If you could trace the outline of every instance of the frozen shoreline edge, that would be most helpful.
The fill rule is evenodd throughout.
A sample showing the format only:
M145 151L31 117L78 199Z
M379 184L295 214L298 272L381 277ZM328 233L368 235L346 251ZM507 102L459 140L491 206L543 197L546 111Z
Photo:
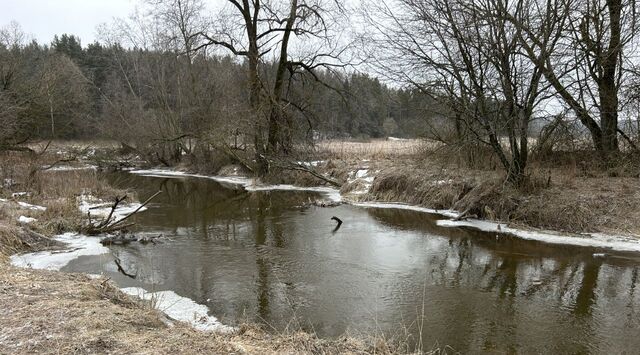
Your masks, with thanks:
M440 210L396 202L351 202L342 199L339 190L329 187L300 187L292 185L254 185L252 179L245 177L228 177L193 174L176 170L154 169L147 170L133 170L129 173L145 176L175 178L188 177L203 178L221 182L241 185L248 191L286 190L293 191L310 191L322 193L333 201L347 203L357 207L372 208L402 209L425 213L440 215L451 219L438 220L437 225L443 227L470 227L481 231L512 235L521 239L541 242L549 244L596 248L622 252L640 252L640 238L598 233L579 234L575 233L567 234L554 231L513 228L504 223L478 219L452 220L459 217L460 213L452 210Z
M126 287L118 289L128 295L152 302L154 308L161 312L171 319L187 323L197 330L224 333L230 333L236 331L235 327L224 325L214 316L209 316L209 307L197 303L190 298L181 296L170 290L151 292L139 287ZM22 268L59 271L70 262L81 256L97 256L111 253L109 249L100 243L101 238L74 233L67 233L51 238L54 240L66 244L68 248L63 250L43 251L21 254L15 254L10 257L11 265ZM86 275L93 276L91 273Z

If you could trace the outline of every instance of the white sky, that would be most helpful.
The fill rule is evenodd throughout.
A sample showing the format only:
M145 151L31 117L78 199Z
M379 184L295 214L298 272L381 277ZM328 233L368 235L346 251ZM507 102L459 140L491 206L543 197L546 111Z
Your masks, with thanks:
M19 23L24 31L40 43L50 43L54 35L66 33L79 36L83 45L87 45L96 39L96 26L102 23L108 23L115 17L125 17L133 11L140 0L0 0L0 28L15 20Z

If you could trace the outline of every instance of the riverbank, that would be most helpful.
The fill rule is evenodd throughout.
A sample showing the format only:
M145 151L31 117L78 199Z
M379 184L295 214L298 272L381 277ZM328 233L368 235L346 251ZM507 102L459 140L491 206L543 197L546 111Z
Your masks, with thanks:
M540 158L531 162L531 172L522 186L516 187L506 183L501 168L489 164L483 169L469 169L456 158L434 148L433 144L407 140L369 143L331 142L318 145L318 153L306 164L319 173L343 183L340 190L343 197L351 201L403 203L438 210L453 210L467 218L497 222L521 229L536 229L578 234L606 234L640 239L640 160L633 156L626 157L616 165L607 169L598 168L590 152L557 153L551 158ZM293 183L305 185L317 184L322 182L300 171L286 174L279 173L271 177L270 183Z
M274 353L320 353L335 354L388 353L390 349L370 347L351 338L344 338L333 340L322 340L303 332L273 335L251 326L241 326L237 333L225 334L198 331L188 325L178 322L167 323L166 317L146 303L135 300L124 294L108 280L101 278L95 279L82 274L15 268L3 262L0 266L0 329L0 353L158 353L165 354L184 353L188 354L211 353L269 354Z

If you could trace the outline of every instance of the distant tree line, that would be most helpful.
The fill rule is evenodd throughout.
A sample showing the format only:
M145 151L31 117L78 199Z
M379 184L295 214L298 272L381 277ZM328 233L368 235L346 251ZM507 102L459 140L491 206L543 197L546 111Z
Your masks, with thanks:
M248 82L245 74L247 63L232 56L202 51L187 54L156 48L141 48L123 44L97 42L82 46L78 37L68 34L56 35L50 44L41 44L33 40L29 41L16 23L1 30L0 45L0 118L2 122L1 142L4 148L32 139L108 138L143 147L154 146L157 158L174 162L190 150L186 138L228 142L229 136L241 136L245 141L252 130L252 116L248 98ZM365 74L317 70L316 78L306 77L290 82L287 95L298 108L292 116L295 140L311 140L321 138L376 138L389 136L414 137L428 134L423 121L434 115L431 106L433 101L418 90L390 88L375 78ZM274 62L263 62L259 68L265 77L276 71Z

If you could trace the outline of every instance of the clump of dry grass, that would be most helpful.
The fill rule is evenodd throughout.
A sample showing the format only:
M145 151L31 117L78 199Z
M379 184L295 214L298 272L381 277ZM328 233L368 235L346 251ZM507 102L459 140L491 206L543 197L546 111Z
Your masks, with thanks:
M0 269L7 260L9 256L18 253L30 251L58 248L60 244L40 234L16 225L0 224Z
M24 249L24 245L19 235L19 227L15 225L0 224L0 264L4 261L11 255L19 252Z
M426 206L437 209L447 209L452 207L458 200L472 189L474 182L469 179L464 179L455 175L449 175L441 172L435 173L427 173L414 167L397 167L392 169L382 171L374 180L369 193L369 199L385 201L399 201L411 204Z
M62 171L42 169L59 160L59 154L48 152L44 154L39 154L20 152L2 152L0 156L0 177L5 184L0 185L0 196L8 200L0 203L0 224L3 228L3 240L1 254L5 256L25 249L20 239L28 238L28 234L18 232L28 228L48 236L71 231L77 231L82 224L82 216L78 209L77 202L77 197L82 194L90 194L100 198L108 198L125 193L109 186L107 182L101 179L96 171L91 169ZM36 218L37 221L30 223L23 228L19 228L17 220L21 216ZM35 210L19 206L17 202L23 202L46 207L45 211ZM37 245L31 245L34 249Z

